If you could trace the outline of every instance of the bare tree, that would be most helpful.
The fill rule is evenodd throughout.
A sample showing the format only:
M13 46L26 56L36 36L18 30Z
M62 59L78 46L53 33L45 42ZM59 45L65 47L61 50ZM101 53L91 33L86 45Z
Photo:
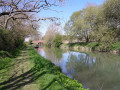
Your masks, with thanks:
M42 10L46 10L50 9L50 7L59 5L58 4L58 2L62 2L65 0L0 0L0 19L2 22L1 21L0 26L3 26L1 27L7 28L8 23L11 19L15 21L19 19L31 20L31 22L36 21L50 19L48 20L52 20L56 19L55 17L51 18L50 17L48 18L41 18L37 20L31 19L32 16L36 13L38 13Z
M60 26L55 23L53 23L49 25L46 33L45 34L44 38L46 46L47 45L48 46L52 46L52 42L54 38L57 34L60 34L60 27L59 29Z

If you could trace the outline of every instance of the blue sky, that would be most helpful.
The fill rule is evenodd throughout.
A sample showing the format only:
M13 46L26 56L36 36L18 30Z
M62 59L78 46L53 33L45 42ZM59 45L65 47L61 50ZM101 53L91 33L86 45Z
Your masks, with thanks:
M63 28L64 26L64 24L69 20L71 15L75 12L81 10L86 7L87 4L89 3L99 5L103 3L105 1L103 0L66 0L66 2L60 7L51 7L52 10L57 10L55 11L48 10L44 11L44 10L39 13L40 14L36 16L38 17L42 17L40 18L45 17L43 18L48 17L56 17L61 18L62 26ZM44 35L50 23L49 21L44 21L46 22L41 22L40 25L39 32L40 30L43 34ZM59 12L56 12L57 11Z

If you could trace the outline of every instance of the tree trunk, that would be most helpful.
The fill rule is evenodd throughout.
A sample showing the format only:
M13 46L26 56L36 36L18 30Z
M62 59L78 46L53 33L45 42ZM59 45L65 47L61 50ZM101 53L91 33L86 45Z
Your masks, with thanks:
M86 43L90 42L89 41L89 37L87 35L86 37Z

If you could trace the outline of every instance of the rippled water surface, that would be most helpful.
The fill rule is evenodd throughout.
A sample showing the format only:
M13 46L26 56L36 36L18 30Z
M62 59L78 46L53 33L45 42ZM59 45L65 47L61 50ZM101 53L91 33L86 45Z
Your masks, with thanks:
M111 54L103 53L94 52L86 53L72 51L68 50L69 51L64 51L60 49L51 48L47 48L43 47L45 48L39 48L38 51L40 55L48 59L56 65L61 67L62 68L62 72L70 77L75 79L79 82L83 84L84 88L89 88L91 90L120 90L120 56L115 55Z

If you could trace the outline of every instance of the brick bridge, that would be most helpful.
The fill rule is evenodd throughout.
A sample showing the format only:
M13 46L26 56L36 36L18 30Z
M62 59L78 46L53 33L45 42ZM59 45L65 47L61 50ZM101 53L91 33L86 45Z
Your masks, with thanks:
M42 40L36 40L38 41L33 41L33 43L38 44L43 44L45 42Z

